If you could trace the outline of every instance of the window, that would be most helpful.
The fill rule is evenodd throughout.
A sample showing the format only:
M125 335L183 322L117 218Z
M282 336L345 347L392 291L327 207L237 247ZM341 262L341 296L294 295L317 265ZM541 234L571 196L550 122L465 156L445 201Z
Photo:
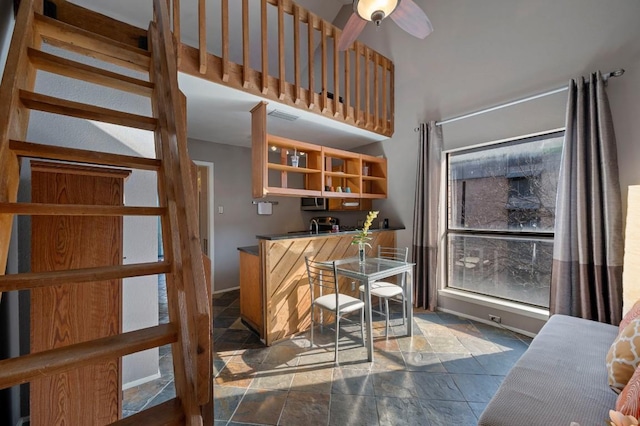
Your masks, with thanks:
M556 192L564 132L553 132L470 149L451 152L446 155L448 176L447 185L447 283L448 287L540 307L548 308L554 229Z

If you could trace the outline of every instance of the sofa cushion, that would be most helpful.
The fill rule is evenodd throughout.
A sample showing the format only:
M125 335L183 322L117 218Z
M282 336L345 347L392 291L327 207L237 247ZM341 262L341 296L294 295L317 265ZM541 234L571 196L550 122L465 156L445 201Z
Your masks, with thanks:
M633 306L624 316L619 325L619 332L622 332L627 325L633 320L639 317L640 317L640 300L638 300Z
M607 355L606 362L609 384L614 391L620 393L623 389L633 374L640 361L640 318L636 318L629 323L618 335L610 347Z
M605 359L608 349L618 333L618 327L593 321L561 315L553 315L532 342L529 348L515 364L480 417L479 426L510 426L521 425L534 426L569 425L572 421L584 426L602 426L610 410L615 407L617 395L608 387Z
M640 418L640 367L638 367L631 378L618 397L616 404L616 410L626 415L630 415L638 419Z

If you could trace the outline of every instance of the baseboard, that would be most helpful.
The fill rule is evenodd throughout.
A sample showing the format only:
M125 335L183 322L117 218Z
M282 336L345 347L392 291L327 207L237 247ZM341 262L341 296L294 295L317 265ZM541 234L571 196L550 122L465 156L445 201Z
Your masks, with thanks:
M152 375L148 376L129 382L122 385L122 389L123 391L129 389L133 387L138 386L151 381L161 378L161 375L159 369L158 372Z
M470 315L462 313L448 309L438 307L437 310L446 313L478 322L496 327L497 328L503 328L513 332L527 336L533 338L537 335L536 334L528 331L513 327L502 324L498 324L495 322Z

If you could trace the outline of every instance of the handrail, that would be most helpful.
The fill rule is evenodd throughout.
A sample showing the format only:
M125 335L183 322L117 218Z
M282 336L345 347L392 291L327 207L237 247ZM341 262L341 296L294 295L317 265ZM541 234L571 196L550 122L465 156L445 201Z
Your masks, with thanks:
M16 19L16 28L24 28L24 32L14 32L11 42L0 90L0 97L3 101L0 105L0 171L0 202L16 202L20 177L18 157L9 148L10 139L25 139L27 131L29 112L19 103L19 90L32 84L35 80L35 73L26 73L28 58L28 48L38 43L33 36L33 27L34 11L41 11L42 5L34 0L24 0ZM14 216L10 213L0 214L0 275L4 275L7 263ZM3 296L0 291L0 301Z
M173 302L170 307L172 322L177 316L181 331L179 339L180 351L174 351L174 359L176 394L180 395L188 424L196 424L202 413L200 407L210 403L212 370L210 297L207 288L201 249L197 231L198 225L196 214L195 191L191 182L191 161L187 153L185 99L178 89L178 79L173 40L171 33L167 2L163 0L154 0L154 21L149 30L153 61L152 77L156 90L153 100L153 112L160 125L156 132L156 149L158 158L162 158L162 166L158 176L160 207L168 207L168 213L162 220L162 231L165 254L174 266L173 272L167 275L167 294Z
M208 22L206 15L205 0L198 0L198 32L197 49L181 43L180 0L173 0L173 26L178 43L180 71L191 73L210 80L299 108L309 110L382 135L392 136L394 127L394 101L393 96L394 68L391 60L357 41L344 52L336 50L341 30L290 0L262 0L258 3L246 0L231 3L235 9L230 11L230 0L221 0L219 20ZM220 40L214 45L207 43L207 30L220 29ZM260 43L250 43L250 35L256 31L260 32ZM266 18L271 14L269 7L274 8L277 19L272 22ZM259 69L251 68L251 53L255 54L254 62L259 64ZM269 74L269 69L276 70L276 75ZM305 32L308 43L302 43ZM236 27L242 30L231 33ZM252 26L251 18L257 18ZM307 73L302 72L306 65Z

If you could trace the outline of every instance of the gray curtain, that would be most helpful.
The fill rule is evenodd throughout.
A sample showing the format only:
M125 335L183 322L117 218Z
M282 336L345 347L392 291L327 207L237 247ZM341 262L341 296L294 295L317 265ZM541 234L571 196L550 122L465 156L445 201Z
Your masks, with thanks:
M441 154L443 145L442 130L440 126L436 126L434 122L420 124L419 130L419 149L413 225L412 260L416 265L414 284L414 306L435 310L437 303L438 232L439 212L439 200L441 168Z
M618 173L616 144L611 114L602 76L599 72L591 75L588 82L583 78L570 81L567 109L565 142L562 155L557 196L554 250L550 300L550 312L585 318L618 325L621 319L623 246L621 196Z

